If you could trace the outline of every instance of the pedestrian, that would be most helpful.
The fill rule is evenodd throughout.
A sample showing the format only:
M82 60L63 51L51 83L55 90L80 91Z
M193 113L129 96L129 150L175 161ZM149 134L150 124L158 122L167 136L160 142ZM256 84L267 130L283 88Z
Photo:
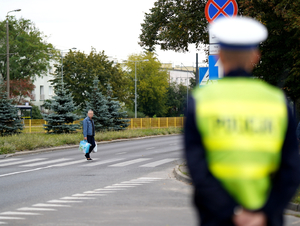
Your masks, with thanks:
M267 39L268 33L266 27L254 19L243 17L217 19L208 29L218 38L220 46L219 57L224 69L225 78L220 79L217 83L196 89L189 101L184 135L185 153L187 164L194 186L194 202L202 226L283 226L283 211L294 194L300 182L300 164L295 131L296 127L291 110L288 106L283 91L251 76L252 68L261 60L258 45Z
M94 140L95 133L95 129L94 122L92 119L93 115L93 111L91 110L89 110L87 116L83 121L83 130L84 140L88 140L86 141L91 144L90 149L89 147L89 152L85 154L85 156L87 159L88 160L93 160L90 158L90 154L93 150L96 144L95 143L95 138Z

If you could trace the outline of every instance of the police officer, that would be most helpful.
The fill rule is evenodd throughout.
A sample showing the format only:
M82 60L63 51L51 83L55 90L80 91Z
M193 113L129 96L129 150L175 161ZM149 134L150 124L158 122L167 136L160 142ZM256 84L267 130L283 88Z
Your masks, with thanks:
M268 32L264 25L253 19L241 17L219 19L209 27L210 32L216 35L219 41L220 47L219 57L224 69L225 78L218 80L217 84L210 85L196 89L189 101L184 138L186 160L195 189L194 196L194 202L203 226L262 226L266 225L275 226L283 225L283 211L294 194L300 181L300 165L297 144L295 123L283 92L261 80L252 78L250 72L260 59L258 45L267 38Z

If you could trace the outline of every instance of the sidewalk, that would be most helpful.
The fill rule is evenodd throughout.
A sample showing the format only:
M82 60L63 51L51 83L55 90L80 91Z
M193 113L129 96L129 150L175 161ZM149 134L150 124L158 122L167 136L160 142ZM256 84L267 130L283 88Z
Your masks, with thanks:
M188 170L185 165L178 165L174 168L174 172L173 170L176 179L183 182L190 184L192 184L192 181L190 177L189 176ZM288 210L297 211L295 212L300 212L300 204L291 203L290 201L286 209Z

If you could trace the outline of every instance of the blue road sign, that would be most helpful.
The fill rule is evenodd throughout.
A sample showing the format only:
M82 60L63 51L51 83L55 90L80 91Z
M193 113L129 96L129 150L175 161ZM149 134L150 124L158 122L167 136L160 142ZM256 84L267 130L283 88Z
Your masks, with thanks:
M223 77L223 68L220 62L219 57L218 55L210 55L209 58L209 79L212 80L216 80Z
M208 69L210 68L206 67L200 67L199 70L199 84L202 85L206 84L207 80L208 82L209 76L209 71Z

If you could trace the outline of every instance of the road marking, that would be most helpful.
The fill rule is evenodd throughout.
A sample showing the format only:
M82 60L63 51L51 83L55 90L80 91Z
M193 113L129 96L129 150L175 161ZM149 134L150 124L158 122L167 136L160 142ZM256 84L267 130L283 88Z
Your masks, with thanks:
M56 204L46 204L41 203L33 205L35 207L72 207L70 205L66 205Z
M24 208L20 208L16 210L23 211L58 211L55 209L45 208L41 208L27 207L22 207Z
M16 217L12 217L0 216L0 220L24 220L25 218Z
M5 222L0 222L0 224L8 224Z
M101 196L105 196L108 194L75 194L71 196L78 197L86 197Z
M154 167L164 164L174 161L178 160L178 158L168 158L166 159L165 159L157 161L143 165L139 166L142 167Z
M142 177L137 179L138 180L144 180L148 181L152 180L156 181L157 180L162 180L162 178L158 178L146 177Z
M2 215L42 215L38 213L23 212L14 212L10 211L8 212L4 212L0 213Z
M154 148L156 147L148 147L150 148L146 148L146 150L156 149Z
M126 189L112 188L110 189L106 188L102 188L100 189L95 189L95 191L107 191L107 193L114 193L115 191L124 190Z
M80 159L82 160L73 161L65 163L58 164L52 165L51 166L55 167L59 167L66 166L79 163L87 162L87 160L85 159Z
M0 163L0 167L15 165L20 164L26 163L40 161L40 160L44 160L47 158L35 158L37 159L32 159L17 161L7 163L1 164Z
M137 186L142 185L144 184L132 183L126 183L122 182L121 184L115 184L111 186Z
M137 163L149 160L152 158L139 158L137 159L128 161L112 165L109 166L112 167L121 167L126 166Z
M77 201L73 200L75 201L71 200L70 201L68 200L51 200L46 202L53 203L79 203L83 201Z
M150 181L143 181L135 179L133 180L131 180L131 182L135 183L148 184L152 182ZM122 181L122 183L123 183L123 182Z
M123 185L121 186L107 186L104 188L131 188L136 186L129 186Z
M0 177L4 177L18 174L26 173L30 172L37 171L44 169L51 168L51 166L49 166L45 167L39 168L28 170L16 172L5 174L0 175Z
M115 155L120 155L128 153L126 152L120 152L122 153L118 153Z
M64 197L59 199L64 200L87 200L94 199L96 198L88 197Z
M114 191L88 191L84 192L84 194L103 194L114 193Z
M30 164L19 166L22 167L33 167L41 165L49 164L59 162L70 160L72 159L63 158L61 159L50 160L48 161L42 162Z
M105 160L98 162L88 164L84 165L81 165L85 167L90 167L98 165L102 165L103 164L115 162L119 161L124 160L124 158L120 158L118 159L111 159Z
M0 160L1 163L5 162L9 162L18 160L22 160L19 158L10 158L8 159Z

